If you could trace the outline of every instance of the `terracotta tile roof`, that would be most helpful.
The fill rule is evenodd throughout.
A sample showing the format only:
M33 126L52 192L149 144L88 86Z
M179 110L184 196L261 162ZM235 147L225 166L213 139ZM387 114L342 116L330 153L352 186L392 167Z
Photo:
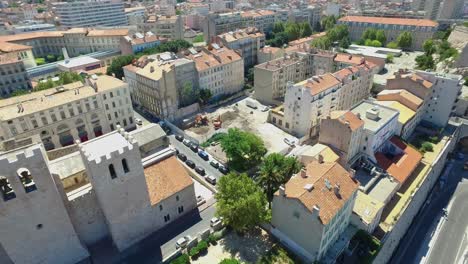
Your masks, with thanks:
M144 170L150 201L152 206L175 194L192 185L193 185L193 181L184 168L178 161L175 156L171 156L150 166L145 168Z
M18 51L29 50L33 48L30 46L19 44L7 42L2 42L4 43L0 43L0 51L3 52L7 53L8 52L13 52Z
M306 166L305 171L306 177L301 176L302 172L292 177L285 185L285 194L287 198L298 199L309 211L313 212L314 207L319 207L319 219L324 225L328 224L344 205L358 189L359 183L353 179L351 173L345 170L342 166L335 162L329 163L326 162L322 163L314 160ZM305 188L308 184L313 186L310 191ZM339 188L338 194L335 193L335 188ZM277 191L276 196L281 195Z
M362 120L356 115L350 111L334 111L330 114L331 119L336 119L343 124L347 124L352 131L354 131L364 125L364 121Z
M223 47L219 49L209 48L211 49L203 49L196 54L189 54L185 56L186 58L194 61L198 71L203 71L213 67L231 63L231 62L243 60L241 56L233 50L226 47Z
M364 57L355 55L342 53L337 53L334 59L335 62L339 62L348 64L357 65L363 64L365 62L365 58Z
M124 36L128 35L129 31L128 29L106 29L102 30L92 29L94 30L89 30L87 36Z
M400 103L414 111L418 111L416 110L422 105L423 101L423 100L418 97L410 92L406 90L400 89L402 90L384 90L380 92L377 96L378 101L396 101Z
M410 78L412 81L420 83L421 85L422 86L428 89L430 89L433 85L432 83L426 80L417 74L415 73L413 73Z
M256 38L264 36L265 35L261 32L255 27L250 27L242 29L231 32L229 32L218 35L221 38L229 42L235 41L240 39L251 38Z
M292 41L288 43L289 46L293 46L302 44L307 43L309 44L315 39L326 35L326 32L322 32L320 33L319 33L312 35L308 37L302 38Z
M335 77L341 80L343 80L347 78L348 76L352 75L360 70L356 67L354 66L350 66L352 67L347 67L338 71L332 74L335 76Z
M438 23L434 21L425 19L418 19L396 18L379 17L357 16L347 16L342 18L341 18L337 21L346 22L359 22L379 24L400 25L422 26L429 27L437 27Z
M419 164L422 159L422 154L417 151L417 150L406 144L396 137L394 136L390 139L390 143L397 148L400 153L392 156L389 156L384 153L380 152L375 153L378 165L389 173L393 177L402 184L407 180Z
M263 16L274 15L275 13L274 11L266 10L252 10L250 11L246 11L241 13L241 16L246 18L249 17L259 17Z
M327 74L312 77L300 83L299 84L309 89L312 95L315 95L328 89L330 89L340 84L340 81L336 78L330 73L325 73Z

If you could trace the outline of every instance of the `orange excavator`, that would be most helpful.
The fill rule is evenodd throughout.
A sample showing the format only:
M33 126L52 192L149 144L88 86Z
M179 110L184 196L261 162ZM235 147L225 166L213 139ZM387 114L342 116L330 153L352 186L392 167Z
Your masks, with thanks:
M222 123L220 115L217 117L219 118L213 119L212 123L213 122L214 129L217 130L220 128L221 128Z
M203 126L207 125L208 123L208 119L206 115L198 114L197 114L195 118L195 125L196 127Z

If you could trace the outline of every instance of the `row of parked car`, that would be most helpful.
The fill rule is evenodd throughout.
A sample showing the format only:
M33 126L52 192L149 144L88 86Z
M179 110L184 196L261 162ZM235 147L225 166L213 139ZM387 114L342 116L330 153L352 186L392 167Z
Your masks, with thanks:
M226 174L229 172L228 168L220 164L216 161L210 158L208 154L195 143L187 139L180 135L176 135L175 138L196 153L204 160L208 162L213 167L219 170L221 173ZM196 166L195 162L189 159L188 159L186 155L177 151L177 157L182 161L188 166L196 171L200 175L204 177L208 182L214 185L216 184L216 178L212 175L206 175L206 172L204 168L200 166Z

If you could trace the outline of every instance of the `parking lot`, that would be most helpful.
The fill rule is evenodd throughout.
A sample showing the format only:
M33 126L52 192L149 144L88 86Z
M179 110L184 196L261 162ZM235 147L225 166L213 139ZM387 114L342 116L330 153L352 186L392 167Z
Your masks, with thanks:
M251 132L262 138L269 153L274 152L279 152L289 147L284 141L285 137L289 140L298 142L296 138L273 125L267 122L268 112L266 106L251 98L245 98L230 105L221 107L212 112L206 113L208 124L201 126L193 126L184 130L186 134L196 139L201 143L209 139L214 134L218 132L226 132L230 128L238 128L245 131ZM218 118L222 121L221 128L215 130L213 123L213 121ZM255 101L257 108L248 107L246 103L249 100Z

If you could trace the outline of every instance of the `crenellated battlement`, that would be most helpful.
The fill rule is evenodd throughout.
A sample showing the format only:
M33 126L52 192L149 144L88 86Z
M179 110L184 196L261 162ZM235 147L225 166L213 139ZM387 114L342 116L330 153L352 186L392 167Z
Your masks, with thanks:
M13 167L17 168L20 167L27 167L32 164L32 161L39 160L44 160L43 153L41 149L40 145L36 145L28 147L22 150L17 150L9 152L5 154L0 157L0 167L2 171L8 168Z
M78 144L80 152L84 158L89 164L96 165L101 163L107 161L118 158L127 153L139 148L137 141L134 139L132 135L119 126L117 126L117 130L87 142L81 143L79 141L75 142ZM108 152L102 150L104 148L108 150Z

